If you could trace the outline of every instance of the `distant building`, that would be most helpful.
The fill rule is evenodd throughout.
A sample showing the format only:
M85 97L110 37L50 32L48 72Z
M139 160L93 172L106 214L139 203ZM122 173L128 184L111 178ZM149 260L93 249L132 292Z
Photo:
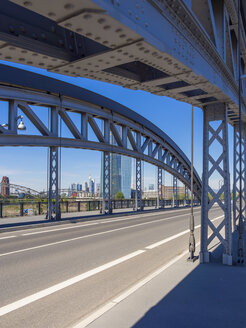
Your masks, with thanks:
M89 191L93 196L95 193L95 180L90 177L92 176L89 176Z
M164 200L165 199L172 199L173 195L173 186L164 186L163 184L162 188L162 192ZM186 193L185 192L185 187L178 186L177 188L178 194L178 195Z
M77 187L75 183L74 183L72 184L71 185L71 189L72 191L76 191Z
M83 190L87 192L89 192L89 189L88 184L86 181L84 184L84 189Z
M1 185L1 194L4 198L5 197L10 195L10 193L9 178L7 176L3 176L2 178Z
M126 199L131 198L131 186L132 164L132 160L130 157L124 156L118 154L110 153L110 170L111 196L113 200L118 192L121 191ZM101 177L100 196L102 196L103 183L103 155L102 153ZM115 145L117 144L115 139L112 133L110 133L110 139L112 144Z
M149 190L154 190L154 184L149 184Z
M78 182L77 187L77 191L82 191L82 184L79 184Z
M95 196L99 197L100 195L100 183L97 183L96 185L96 189Z

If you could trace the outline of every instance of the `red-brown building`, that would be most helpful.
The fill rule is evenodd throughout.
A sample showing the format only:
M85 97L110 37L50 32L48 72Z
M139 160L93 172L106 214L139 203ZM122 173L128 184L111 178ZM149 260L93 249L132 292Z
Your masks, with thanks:
M1 185L1 194L4 198L5 197L10 195L10 193L9 178L7 176L3 176L2 178Z

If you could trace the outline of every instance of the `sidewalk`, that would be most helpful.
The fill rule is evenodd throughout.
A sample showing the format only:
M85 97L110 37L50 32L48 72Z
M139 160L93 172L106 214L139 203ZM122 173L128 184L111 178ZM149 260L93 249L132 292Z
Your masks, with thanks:
M168 267L163 267L163 271L154 278L122 300L121 296L111 301L107 306L112 308L88 325L88 323L93 317L91 316L74 327L79 328L85 327L92 328L112 327L123 328L127 328L131 327L138 328L205 328L246 328L246 315L245 311L246 303L246 266L225 266L219 263L219 259L222 253L222 248L218 247L213 252L214 262L209 264L199 264L199 260L194 263L186 262L187 255L182 256L174 263ZM98 314L94 313L94 318L100 314L100 308ZM236 236L234 233L234 245L236 242Z

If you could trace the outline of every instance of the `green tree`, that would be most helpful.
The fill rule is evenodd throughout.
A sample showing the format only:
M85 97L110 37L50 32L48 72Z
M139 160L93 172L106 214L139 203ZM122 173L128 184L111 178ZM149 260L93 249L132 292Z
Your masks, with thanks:
M125 199L125 197L123 193L124 192L118 191L116 194L115 198L116 200L120 200Z

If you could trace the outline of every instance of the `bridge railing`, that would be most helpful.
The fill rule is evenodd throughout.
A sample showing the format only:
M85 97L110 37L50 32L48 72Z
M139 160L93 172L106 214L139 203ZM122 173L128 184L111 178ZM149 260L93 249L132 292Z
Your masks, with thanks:
M13 217L17 217L43 215L47 215L47 200L39 201L24 201L12 202L7 200L0 202L0 218ZM69 200L65 201L59 201L60 209L61 213L70 213L81 212L98 211L102 214L102 200L86 200L81 201L73 200ZM113 210L124 209L135 209L135 199L125 199L123 200L111 200L112 208ZM157 199L142 199L143 208L157 208ZM173 207L173 200L163 200L163 207ZM178 200L178 206L189 206L190 201ZM198 205L198 201L196 204Z

